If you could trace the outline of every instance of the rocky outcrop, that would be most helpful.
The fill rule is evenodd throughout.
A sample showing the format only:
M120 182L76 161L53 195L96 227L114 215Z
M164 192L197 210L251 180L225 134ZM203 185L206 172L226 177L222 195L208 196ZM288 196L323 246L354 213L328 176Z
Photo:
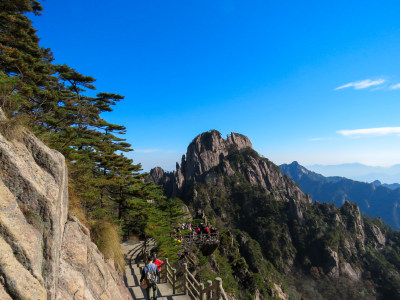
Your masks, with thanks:
M355 205L357 204L346 201L344 205L341 208L341 210L342 214L346 216L348 220L347 223L347 229L355 233L355 235L359 242L360 248L364 249L366 234L365 236L364 223L358 205Z
M163 184L164 177L165 173L163 169L160 167L155 167L150 171L149 175L146 179L147 181L151 181L158 185Z
M90 240L87 228L79 224L76 219L67 220L68 212L68 176L64 157L56 151L50 149L29 132L21 127L9 128L6 120L2 118L1 129L7 128L9 134L0 134L0 299L130 299L127 291L124 286L120 276L113 268L111 264L105 262L97 248Z
M31 299L24 294L23 284L31 281L31 286L40 285L46 292L41 292L37 299L45 299L46 295L52 300L55 296L55 291L57 283L60 257L60 248L64 232L64 227L67 220L68 199L67 180L67 171L64 158L61 154L48 148L27 131L23 130L16 130L19 136L10 141L0 134L0 193L1 201L0 224L3 250L8 249L15 253L12 270L24 269L25 276L9 278L9 273L4 265L0 266L5 289L13 297L24 299Z
M187 149L187 153L182 158L181 165L177 164L176 170L170 173L165 173L159 166L150 171L149 179L158 184L163 185L167 196L177 196L183 198L195 197L196 190L191 189L196 182L212 182L217 185L219 176L215 176L215 171L221 172L223 176L231 176L238 173L244 176L252 185L256 185L262 187L267 194L271 194L277 199L288 201L291 199L297 201L311 202L310 197L304 194L293 181L282 174L277 166L267 159L260 156L253 150L251 141L246 136L236 133L232 133L224 140L218 131L213 130L199 135L190 143Z
M90 234L87 228L80 223L76 218L73 217L66 223L64 237L61 249L61 255L58 282L56 293L56 300L71 299L112 299L120 300L131 299L129 292L125 287L124 283L120 275L115 269L113 261L109 260L105 262L102 254L97 247L90 239Z
M381 249L385 247L386 242L386 238L382 233L378 226L374 225L373 225L371 229L372 233L373 236L376 244L375 247L377 249Z
M351 279L351 280L356 281L360 280L361 276L360 272L356 269L354 269L350 263L346 262L344 262L340 267L340 272L341 274L346 276Z
M227 156L232 148L239 150L248 148L252 149L252 145L249 139L241 134L233 133L224 140L219 132L215 131L211 131L198 135L190 144L187 149L186 160L182 159L181 170L184 175L186 181L191 182L197 179L214 167L219 165L223 158Z

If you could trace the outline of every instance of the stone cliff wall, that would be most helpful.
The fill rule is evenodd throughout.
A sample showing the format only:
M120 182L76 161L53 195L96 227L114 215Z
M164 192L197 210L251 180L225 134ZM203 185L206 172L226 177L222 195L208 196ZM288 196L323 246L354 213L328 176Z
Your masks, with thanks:
M89 231L74 218L68 220L68 175L64 157L56 151L50 149L27 130L17 127L7 129L7 134L0 134L0 299L132 299L123 282L121 275L114 270L112 263L105 261L96 246L90 240ZM2 129L6 121L2 119Z

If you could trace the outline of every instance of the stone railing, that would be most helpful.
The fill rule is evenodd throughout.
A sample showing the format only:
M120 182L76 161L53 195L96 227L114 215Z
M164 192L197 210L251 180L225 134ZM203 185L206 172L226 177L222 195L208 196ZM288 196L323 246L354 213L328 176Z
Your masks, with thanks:
M211 280L207 281L206 287L203 283L199 283L193 275L189 271L186 263L182 264L184 265L183 271L178 275L177 270L170 265L168 259L166 259L162 267L161 278L172 286L173 292L175 294L177 290L183 291L186 294L193 300L229 300L222 286L222 279L218 277L216 278L214 284Z

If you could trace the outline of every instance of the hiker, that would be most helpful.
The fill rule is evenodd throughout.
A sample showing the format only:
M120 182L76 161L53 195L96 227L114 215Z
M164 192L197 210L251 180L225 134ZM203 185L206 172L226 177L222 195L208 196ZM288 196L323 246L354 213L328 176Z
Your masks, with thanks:
M216 227L212 226L210 229L210 233L213 235L214 235L218 232L217 231Z
M153 263L157 266L159 272L161 272L161 266L162 266L164 262L163 261L158 259L159 258L154 257Z
M153 300L157 299L157 284L159 272L157 266L153 262L154 258L150 255L147 260L147 265L143 268L140 281L142 284L143 280L146 280L146 299L149 300Z

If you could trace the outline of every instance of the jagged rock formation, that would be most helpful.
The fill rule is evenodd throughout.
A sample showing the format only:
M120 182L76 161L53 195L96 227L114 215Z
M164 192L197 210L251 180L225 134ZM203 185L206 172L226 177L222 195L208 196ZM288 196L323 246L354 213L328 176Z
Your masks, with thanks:
M241 174L253 185L261 186L267 194L272 194L275 198L287 201L292 200L310 202L310 198L303 193L292 181L282 174L277 166L267 159L261 157L253 150L251 141L246 136L236 133L232 133L224 140L218 131L213 130L199 135L192 141L188 147L186 155L182 156L181 164L177 164L176 170L171 173L165 172L159 167L152 169L148 180L152 180L155 184L164 185L167 196L175 196L186 198L191 196L196 197L196 190L191 190L192 186L197 182L218 180L214 175L216 170L224 176L229 176L233 175L237 172ZM238 159L237 154L246 152L245 160Z
M89 230L74 218L68 219L68 176L64 157L59 153L47 147L27 130L8 124L3 115L0 126L1 131L0 138L0 299L125 299L131 299L121 277L110 262L105 262L97 247L90 241Z
M197 136L189 146L186 155L173 173L165 172L160 168L153 169L150 174L153 181L164 186L164 191L168 197L179 196L196 216L205 216L227 232L221 234L221 244L217 251L209 256L208 264L199 268L198 274L211 272L233 274L225 277L239 297L245 299L249 293L261 299L271 297L288 298L289 293L300 299L360 299L400 298L400 233L393 230L378 219L373 220L362 215L357 205L347 201L339 208L332 204L312 202L310 197L302 192L295 182L282 174L278 167L252 149L252 145L247 137L233 133L224 140L218 131L210 131ZM298 176L308 176L305 168ZM342 178L331 178L332 183L339 182ZM191 268L196 269L196 263Z

